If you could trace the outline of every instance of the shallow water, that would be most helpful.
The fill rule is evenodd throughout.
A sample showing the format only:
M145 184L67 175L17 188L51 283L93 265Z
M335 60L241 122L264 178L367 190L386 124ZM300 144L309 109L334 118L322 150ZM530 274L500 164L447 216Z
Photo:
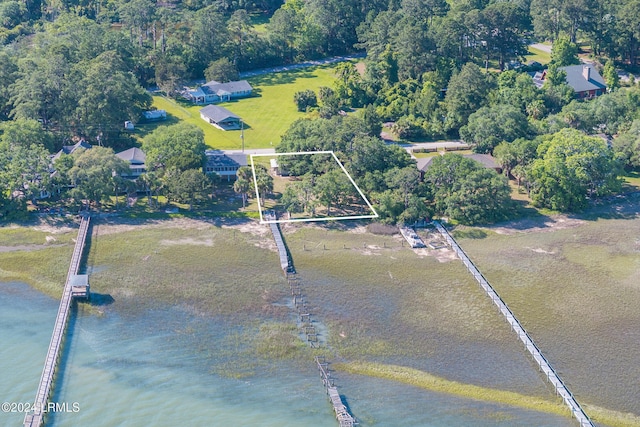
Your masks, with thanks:
M102 308L103 314L97 315L81 309L74 311L64 350L64 367L58 374L54 401L79 404L79 412L59 413L49 418L50 426L125 426L228 425L251 426L337 426L332 410L312 361L307 364L285 361L274 364L264 360L253 360L230 338L239 332L237 327L216 319L194 315L177 308L161 307L135 312L135 301L118 301ZM337 383L361 426L573 426L570 419L448 396L384 380L339 373ZM57 308L57 301L42 295L22 283L0 284L0 328L3 344L0 348L0 389L4 401L27 402L33 401ZM219 374L233 361L247 365L245 378L232 378ZM20 425L24 415L0 413L0 425Z

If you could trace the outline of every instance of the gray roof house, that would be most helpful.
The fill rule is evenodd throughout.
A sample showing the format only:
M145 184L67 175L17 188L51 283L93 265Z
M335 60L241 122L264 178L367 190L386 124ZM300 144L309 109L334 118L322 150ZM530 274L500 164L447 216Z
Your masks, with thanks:
M607 86L605 81L593 64L581 64L558 68L566 73L566 83L573 88L577 98L582 99L589 99L605 94ZM538 87L542 87L546 78L546 70L534 74L533 78L534 82Z
M143 151L138 148L134 147L124 151L114 154L119 158L129 163L130 170L129 174L123 176L123 177L132 178L134 179L138 177L146 171L146 155Z
M222 130L235 130L240 129L241 125L240 122L241 118L230 111L222 107L214 105L209 105L199 110L202 119Z
M215 81L211 81L193 90L186 90L183 94L186 98L197 104L205 104L229 101L233 99L241 98L250 96L253 90L252 86L245 80L237 81L222 83Z
M237 170L241 167L248 165L247 156L243 153L227 153L217 150L209 150L205 151L206 159L205 173L209 174L214 173L221 177L226 177L228 182L229 181L237 176Z
M64 154L70 155L79 149L88 149L92 148L91 144L82 139L74 145L66 145L54 155L53 155L51 159L52 163Z

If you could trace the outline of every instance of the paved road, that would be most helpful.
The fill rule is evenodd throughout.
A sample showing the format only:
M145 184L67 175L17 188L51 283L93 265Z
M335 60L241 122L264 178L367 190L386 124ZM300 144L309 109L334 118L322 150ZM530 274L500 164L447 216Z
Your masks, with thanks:
M544 44L539 43L535 43L535 44L528 45L532 48L545 52L550 54L551 52L552 46Z
M300 63L281 66L250 71L239 73L240 78L245 78L272 73L306 68L315 66L331 64L332 63L347 61L363 58L367 55L363 53L361 54L357 54L346 56L340 56L304 62Z

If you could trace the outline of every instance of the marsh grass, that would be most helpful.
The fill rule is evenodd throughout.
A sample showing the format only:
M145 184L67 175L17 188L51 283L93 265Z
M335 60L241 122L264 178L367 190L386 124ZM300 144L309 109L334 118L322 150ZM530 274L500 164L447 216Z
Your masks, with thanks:
M590 220L569 228L508 235L489 233L486 238L479 240L462 238L460 244L520 320L554 367L560 372L580 401L620 411L640 414L640 386L637 381L640 376L640 349L637 345L640 335L640 262L640 217L626 219Z
M197 311L212 315L239 316L252 313L260 313L281 318L287 314L287 309L273 304L284 296L286 290L283 276L278 267L277 255L271 250L263 249L269 242L266 238L236 229L224 228L204 223L203 227L193 228L162 227L133 230L119 233L101 234L101 227L108 229L108 225L95 227L88 264L101 267L101 271L92 275L92 289L98 292L111 294L114 298L123 297L139 299L141 304L148 299L174 304L185 304Z
M432 391L449 394L461 397L502 404L559 415L570 416L570 412L558 397L552 400L529 396L510 391L498 390L452 381L418 370L401 366L362 362L351 362L332 365L336 370L343 371L353 374L364 375L396 381Z
M0 279L4 281L17 280L25 282L51 296L57 297L61 295L77 231L76 225L70 221L32 221L26 224L0 227L0 246L15 247L37 245L37 247L5 252L0 251Z
M407 364L413 368L436 373L458 381L516 390L522 387L533 394L544 394L549 392L503 320L459 262L440 262L433 257L421 255L403 245L400 236L379 236L364 232L364 226L352 227L328 223L324 226L289 225L285 227L285 239L292 254L311 312L328 327L329 345L340 357L375 362ZM485 367L489 360L504 364L500 373Z
M13 280L22 281L51 296L57 298L61 296L69 265L73 249L73 245L57 246L49 248L31 251L17 251L0 253L0 280L5 281L11 281Z
M331 365L337 370L359 375L363 375L396 381L432 391L488 402L507 405L542 412L570 417L571 414L560 398L541 398L510 391L500 390L461 383L432 375L426 372L402 366L362 362L356 361ZM631 427L640 425L640 418L632 414L623 413L587 405L585 410L593 421L612 427Z
M5 225L0 226L0 246L42 245L52 244L63 244L72 243L77 233L77 225L71 221L61 220L60 221L43 219L38 221L30 221L26 223Z

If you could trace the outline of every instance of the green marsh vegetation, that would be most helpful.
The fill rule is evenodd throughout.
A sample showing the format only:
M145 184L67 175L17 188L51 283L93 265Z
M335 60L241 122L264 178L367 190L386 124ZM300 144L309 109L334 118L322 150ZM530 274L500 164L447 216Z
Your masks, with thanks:
M640 389L636 380L640 374L640 353L637 344L639 338L640 314L637 309L640 302L640 219L637 214L637 205L630 203L594 211L582 217L550 216L545 223L538 221L516 223L512 229L495 228L482 239L460 238L461 245L513 311L552 364L566 380L581 403L595 405L617 411L635 413L634 423L621 425L639 425L640 404L637 399Z
M511 391L498 390L469 384L465 384L432 375L426 372L401 366L362 362L350 362L332 365L336 370L350 373L392 380L428 390L489 402L508 405L537 411L570 417L569 411L559 398L548 398L534 397ZM632 414L613 411L591 405L584 405L586 410L593 421L612 427L631 427L640 425L640 418Z
M344 224L331 224L323 226L289 225L284 227L286 241L303 284L304 292L316 318L329 328L329 346L343 359L401 365L434 373L457 381L513 391L524 390L532 395L549 396L549 390L521 349L506 324L459 262L446 262L446 251L414 251L403 245L400 236L374 235L365 231L365 222L360 227ZM487 367L498 360L505 365L500 372Z
M233 377L245 377L266 369L274 361L283 361L304 367L312 358L312 352L300 338L291 309L287 306L288 286L282 273L269 229L254 221L243 219L205 219L176 218L168 220L117 220L96 222L87 263L94 269L91 279L92 292L111 295L119 315L135 316L147 309L152 310L178 306L198 317L210 319L218 325L212 339L203 341L201 351L209 355L213 361L211 370L218 374ZM198 334L202 332L195 330L181 333Z
M54 297L60 297L65 279L77 231L77 224L67 220L49 221L43 221L0 227L0 280L5 281L18 280L23 281L40 290Z

